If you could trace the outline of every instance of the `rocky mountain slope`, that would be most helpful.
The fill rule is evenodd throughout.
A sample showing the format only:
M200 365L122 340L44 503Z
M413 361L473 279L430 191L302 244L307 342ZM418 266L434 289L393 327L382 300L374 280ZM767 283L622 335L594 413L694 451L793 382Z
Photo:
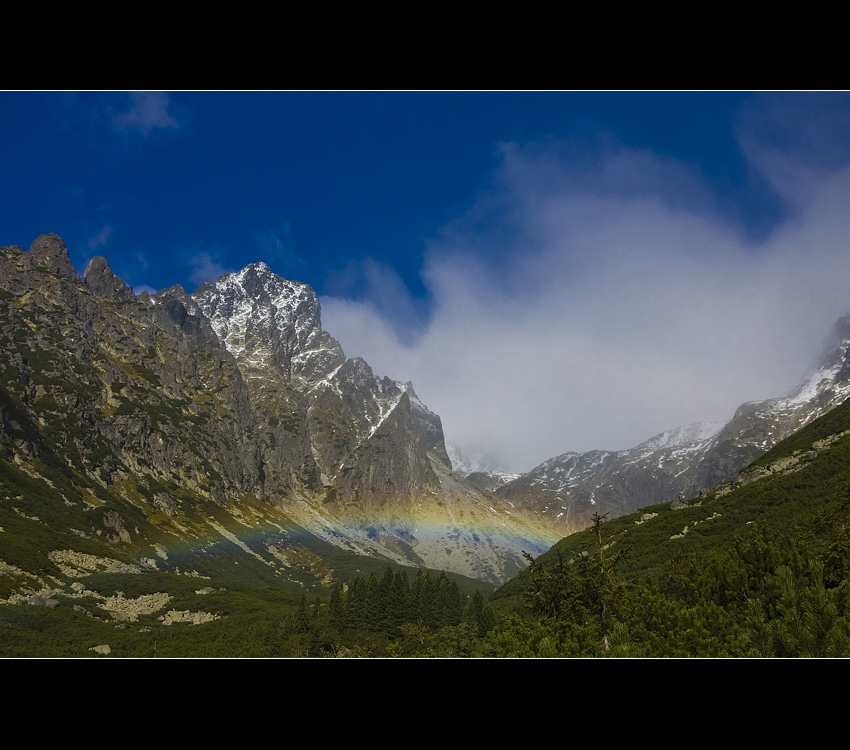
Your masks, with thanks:
M594 513L620 516L654 504L693 497L727 479L778 443L850 397L850 318L849 314L836 323L832 345L819 368L802 383L784 396L741 405L728 423L696 424L667 431L629 450L568 453L549 459L524 476L494 489L496 496L509 500L519 509L539 511L566 535L587 527Z
M31 481L42 487L39 516L66 517L64 533L107 540L119 552L167 569L177 549L201 539L221 539L267 566L282 566L291 552L283 528L297 528L302 548L326 545L362 555L449 571L497 583L523 567L522 551L542 552L557 538L552 530L452 472L439 419L417 397L411 385L377 377L362 359L347 359L338 343L321 328L319 303L311 287L281 278L262 262L201 285L192 296L179 287L137 296L97 257L79 279L60 237L44 234L26 251L18 247L0 248L0 369L0 459L7 465L0 501L15 505L15 486Z

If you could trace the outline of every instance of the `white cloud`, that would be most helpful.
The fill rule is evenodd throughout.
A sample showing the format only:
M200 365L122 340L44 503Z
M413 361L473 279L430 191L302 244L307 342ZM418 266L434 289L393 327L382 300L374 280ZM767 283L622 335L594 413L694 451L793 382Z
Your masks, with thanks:
M225 273L232 272L232 269L223 267L219 262L217 258L215 259L207 252L201 252L192 256L189 261L192 268L189 278L194 284L199 284L204 281L216 279Z
M179 129L180 123L168 111L170 100L167 94L163 92L133 92L129 94L131 102L129 111L116 113L112 119L114 127L121 131L135 130L147 137L155 128L170 129Z
M89 239L88 244L88 249L93 250L102 245L106 244L112 232L112 226L106 226L98 233Z
M442 417L447 438L468 453L495 456L510 470L527 470L546 458L569 450L624 449L669 428L693 422L728 420L741 402L775 396L794 386L815 361L836 318L850 310L850 210L850 170L818 171L776 153L750 148L750 156L790 203L792 217L763 243L754 244L737 225L722 216L699 175L669 159L610 146L580 163L558 143L526 148L506 147L494 189L431 244L422 274L433 303L428 329L400 344L394 308L403 316L415 304L390 282L392 305L378 297L323 297L324 327L340 340L348 356L364 356L377 373L412 381L422 399Z
M339 298L359 303L371 309L376 316L387 324L392 332L391 336L398 338L407 344L414 341L421 332L424 314L422 304L413 299L403 280L392 267L371 258L350 261L341 271L331 274L324 284L330 297Z

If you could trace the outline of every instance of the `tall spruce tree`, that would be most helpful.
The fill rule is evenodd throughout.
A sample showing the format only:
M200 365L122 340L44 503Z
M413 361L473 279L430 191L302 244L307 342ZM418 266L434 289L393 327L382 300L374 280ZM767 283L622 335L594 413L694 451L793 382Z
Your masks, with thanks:
M526 594L527 602L535 615L572 625L573 636L582 640L585 636L578 631L590 627L590 622L594 620L599 644L606 653L609 648L609 634L616 603L620 596L623 585L616 569L622 558L622 552L611 553L604 537L603 528L607 515L594 514L590 531L593 542L589 548L566 562L558 552L556 562L550 566L524 553L530 564L531 584Z

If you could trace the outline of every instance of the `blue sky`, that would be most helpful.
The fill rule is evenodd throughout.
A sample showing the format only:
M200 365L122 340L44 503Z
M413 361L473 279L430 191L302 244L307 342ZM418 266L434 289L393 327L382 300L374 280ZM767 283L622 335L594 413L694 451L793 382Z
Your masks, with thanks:
M177 92L0 92L0 150L3 174L1 243L28 246L37 235L53 231L63 237L79 272L97 254L138 291L182 284L191 293L200 281L263 259L280 275L311 284L322 297L325 326L351 356L364 356L378 374L413 381L420 398L441 415L449 439L469 457L519 471L566 450L621 449L685 422L727 420L741 401L778 395L794 385L816 360L834 319L850 310L850 269L846 253L850 191L850 96L844 93L656 92Z

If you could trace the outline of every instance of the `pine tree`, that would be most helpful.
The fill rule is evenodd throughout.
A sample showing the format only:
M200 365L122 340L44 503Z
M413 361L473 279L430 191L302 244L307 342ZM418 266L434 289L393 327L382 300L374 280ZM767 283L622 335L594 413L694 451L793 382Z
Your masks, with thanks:
M462 622L471 626L479 637L484 637L488 631L494 627L495 623L495 617L489 605L484 600L479 590L476 589L468 601L463 612Z
M826 588L823 579L823 564L812 561L808 577L795 575L789 566L780 566L776 572L780 592L775 607L764 607L757 599L751 603L749 626L750 639L754 652L761 656L792 657L850 657L850 621L846 618L847 602L845 587Z
M382 617L380 584L374 572L371 572L365 584L365 589L363 598L362 619L362 625L370 630L376 631L380 630Z
M573 625L572 637L581 639L585 637L580 631L588 627L591 620L595 621L600 645L605 652L609 651L609 630L613 619L615 606L622 592L623 584L616 570L623 556L622 552L611 554L604 538L603 528L607 514L601 516L594 514L590 531L593 541L592 547L566 562L556 550L557 562L548 566L524 553L530 563L531 585L526 595L529 606L537 616L554 619Z
M346 627L348 618L347 613L347 593L339 582L332 590L329 605L329 617L331 625L339 631L343 631Z

